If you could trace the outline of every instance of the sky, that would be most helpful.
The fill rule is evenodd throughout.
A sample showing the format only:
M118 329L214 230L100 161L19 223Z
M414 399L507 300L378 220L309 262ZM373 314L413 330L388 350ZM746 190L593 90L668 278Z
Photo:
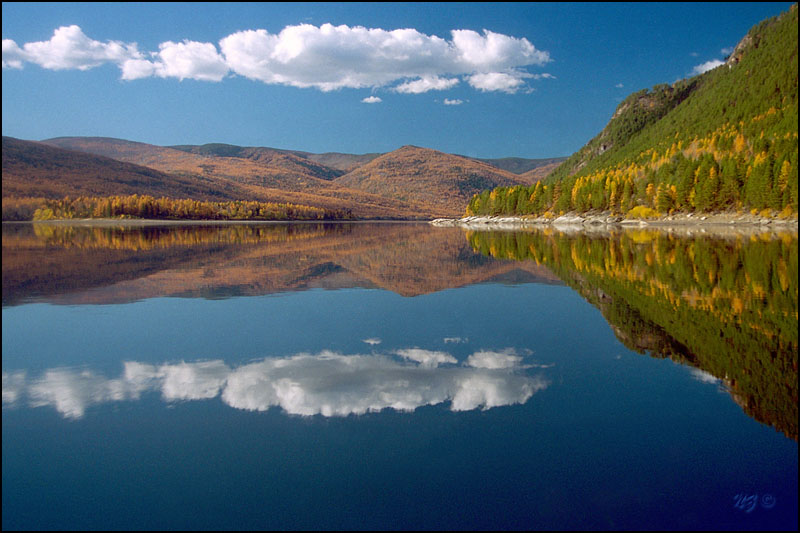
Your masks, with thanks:
M2 135L38 141L59 136L104 136L162 145L221 143L308 151L356 153L387 152L409 144L473 157L490 158L510 157L541 158L569 156L604 128L619 103L630 93L662 83L673 83L719 65L752 26L789 9L791 3L461 3L2 3Z

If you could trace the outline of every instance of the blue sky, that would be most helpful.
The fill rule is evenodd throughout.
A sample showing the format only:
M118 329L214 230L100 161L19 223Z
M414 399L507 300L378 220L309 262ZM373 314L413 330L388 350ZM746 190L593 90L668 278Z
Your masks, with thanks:
M589 3L394 4L376 3L271 4L157 3L2 3L2 134L35 141L58 136L109 136L161 145L219 142L320 152L385 152L410 144L476 157L551 157L571 155L604 127L619 102L631 92L684 78L717 64L754 24L787 10L792 3Z

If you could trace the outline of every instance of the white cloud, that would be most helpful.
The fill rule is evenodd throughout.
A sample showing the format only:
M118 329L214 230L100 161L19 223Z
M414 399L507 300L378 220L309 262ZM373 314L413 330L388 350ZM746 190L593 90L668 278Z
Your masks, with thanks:
M361 341L363 342L370 345L377 345L381 343L381 339L377 338L368 338Z
M445 344L450 343L464 343L468 342L468 338L462 337L445 337L443 340ZM446 106L447 105L457 105L455 104L448 104L447 98L445 101Z
M619 83L615 85L615 88L620 88L620 89L624 87L624 84L620 83Z
M3 370L2 375L2 401L3 405L13 405L20 399L25 383L25 372L21 371L13 372L10 373Z
M88 370L79 371L67 369L53 369L45 372L44 376L28 386L26 392L32 406L52 406L66 418L81 418L89 406L136 397L136 392L129 388L126 381L121 379L107 379Z
M222 361L207 361L209 362L189 363L183 362L179 364L165 365L159 368L159 376L161 380L161 389L163 397L168 400L188 400L207 399L216 397L226 380L230 370Z
M463 101L459 99L451 99L445 98L443 103L445 104L443 105L460 105L464 102ZM448 342L446 338L444 342Z
M452 30L450 41L409 28L390 30L357 26L300 24L286 27L275 35L263 29L238 31L221 39L219 45L185 40L181 42L166 41L160 44L158 52L140 53L135 43L127 44L114 41L100 42L88 38L78 26L65 26L57 29L50 41L27 43L20 47L13 40L3 39L3 68L21 68L26 61L51 69L87 69L107 63L119 65L123 79L130 80L153 76L218 82L231 73L266 83L328 91L346 88L394 87L396 92L418 94L433 90L445 90L457 85L462 77L478 90L514 92L523 86L525 78L539 79L552 78L550 74L530 74L524 68L544 65L550 61L549 52L538 50L528 40L484 30L480 33L470 30Z
M107 63L120 64L131 59L141 58L141 53L138 52L136 44L126 44L115 41L100 42L87 37L77 25L59 27L55 30L50 40L26 43L20 48L13 40L3 39L3 67L21 68L23 61L33 63L47 69L56 70L70 69L87 70Z
M4 406L9 406L26 397L32 407L51 406L67 418L81 418L89 406L117 401L138 399L144 391L160 392L163 399L170 402L219 398L233 408L258 411L279 407L289 414L302 415L344 416L390 409L410 412L421 406L450 402L452 410L457 411L524 403L537 391L548 387L548 382L541 377L516 373L509 364L496 364L492 367L438 366L443 363L455 363L456 359L446 353L413 348L396 352L411 363L386 355L344 355L326 351L316 354L300 354L288 357L266 359L231 369L220 361L155 365L128 361L120 378L108 379L89 370L73 369L53 369L27 384L23 372L3 374Z
M435 367L441 364L448 363L457 363L457 360L451 355L445 352L437 351L433 351L416 348L399 350L396 353L402 357L419 363L424 367Z
M123 79L130 80L152 76L156 76L164 78L193 79L203 81L220 81L230 71L224 60L218 53L216 47L210 43L203 43L192 41L185 41L178 43L168 41L159 45L160 50L156 55L157 59L153 61L138 59L127 60L121 64L122 74Z
M24 51L20 49L14 41L10 39L2 39L2 68L12 68L21 69L26 58Z
M458 78L440 78L435 76L433 77L427 77L412 81L406 82L394 88L395 91L400 93L415 94L419 94L434 90L445 90L451 88L459 83Z
M698 368L690 367L689 370L691 377L703 383L713 384L717 384L721 382L720 379L705 371Z
M524 78L531 76L526 73L518 71L510 72L496 72L480 73L474 74L468 77L468 83L473 87L484 92L497 91L503 92L511 94L517 92L524 84Z
M695 66L692 70L691 75L698 75L706 72L724 64L724 61L715 59L714 60L710 60L703 63Z
M467 365L475 368L496 369L506 369L519 367L523 357L518 356L513 349L510 348L505 350L497 352L491 351L479 351L469 356L466 362Z
M722 49L721 49L720 53L726 56L730 55L735 49L735 47L726 47Z
M372 104L374 103L378 103L382 102L382 99L376 96L370 96L361 100L362 103ZM366 342L368 341L363 341Z

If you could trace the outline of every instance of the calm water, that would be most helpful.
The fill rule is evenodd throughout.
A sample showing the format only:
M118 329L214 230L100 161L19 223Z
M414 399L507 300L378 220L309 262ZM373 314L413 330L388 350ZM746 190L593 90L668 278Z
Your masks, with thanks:
M410 224L286 225L146 228L93 228L3 224L2 384L2 528L8 529L797 529L797 286L797 234L683 238L643 231L590 236L554 232L480 233Z

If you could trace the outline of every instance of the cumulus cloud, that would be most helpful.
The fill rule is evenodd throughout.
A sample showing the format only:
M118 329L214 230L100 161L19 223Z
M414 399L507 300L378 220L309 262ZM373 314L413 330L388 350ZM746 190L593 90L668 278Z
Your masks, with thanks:
M408 349L399 350L395 353L406 359L419 363L424 367L435 367L441 364L450 363L457 363L457 360L451 355L445 352L437 351L433 351L416 348Z
M524 78L531 76L526 73L517 71L515 72L494 72L473 74L467 78L469 84L474 88L484 92L500 91L511 94L517 92L524 84Z
M370 345L377 345L381 343L381 339L377 338L366 338L368 339L363 339L362 343L363 342Z
M705 62L694 67L691 72L692 75L697 75L701 74L718 67L724 64L724 61L716 59Z
M481 33L471 30L452 30L450 40L422 33L412 28L389 30L356 26L324 24L320 26L301 24L286 27L275 35L263 29L238 31L221 39L218 44L189 41L160 43L158 52L141 53L135 43L127 44L115 41L100 42L88 38L78 26L65 26L57 29L49 41L27 43L20 47L11 39L3 39L3 68L21 68L26 61L50 69L88 69L107 63L119 65L123 79L132 80L154 76L219 82L230 73L266 83L328 91L346 88L392 87L395 92L415 94L452 88L463 79L480 91L515 92L524 86L526 79L553 78L550 74L530 74L525 68L544 65L550 61L549 53L535 48L529 40L485 30Z
M412 81L406 82L394 88L395 91L400 93L415 94L419 94L434 90L445 90L451 88L459 83L459 78L440 78L435 76L433 77L427 77Z
M24 388L25 380L25 372L20 371L14 372L10 372L2 371L2 401L3 405L14 405L20 397Z
M459 99L449 99L445 98L443 103L445 104L443 105L460 105L464 102L463 101ZM444 341L447 342L447 340Z
M153 76L165 78L192 79L204 81L219 81L229 72L229 68L213 44L186 40L180 43L176 43L169 41L159 45L159 52L154 55L156 59L152 61L144 59L129 59L120 65L123 79L130 80Z
M467 365L475 368L496 369L505 369L519 367L522 361L522 357L518 356L513 349L509 348L502 351L479 351L469 356L466 362Z
M50 40L26 43L21 48L11 39L3 39L3 68L21 68L24 61L33 63L47 69L56 70L72 69L87 70L108 63L120 64L126 61L143 57L135 44L127 44L115 41L100 42L87 37L77 25L59 27L55 30Z
M382 102L382 99L376 96L371 96L364 98L360 101L363 103L371 104L375 103L379 103ZM363 341L367 343L367 340Z
M86 369L52 369L27 384L25 373L3 373L4 407L13 405L26 397L31 407L50 406L67 418L81 418L90 406L109 402L138 399L145 391L160 392L163 399L168 402L198 400L220 397L225 404L238 409L262 411L277 407L293 415L344 416L391 409L409 412L423 406L449 402L453 411L481 409L524 403L536 392L549 386L543 377L522 374L507 363L468 366L442 365L457 361L447 353L414 348L397 352L402 359L388 355L344 355L327 351L316 354L299 354L287 357L265 359L231 369L221 361L153 365L128 361L120 378L109 379Z

